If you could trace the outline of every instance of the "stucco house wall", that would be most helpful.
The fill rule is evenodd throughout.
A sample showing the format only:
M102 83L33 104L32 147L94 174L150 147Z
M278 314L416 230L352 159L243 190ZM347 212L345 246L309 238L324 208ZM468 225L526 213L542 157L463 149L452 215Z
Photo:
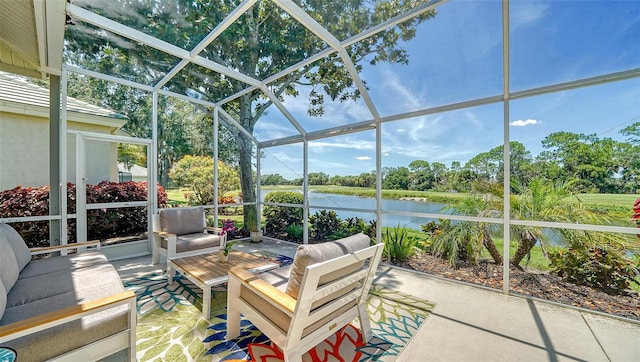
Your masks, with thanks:
M48 185L49 179L49 89L31 84L20 78L0 72L0 190L12 189L17 186L27 187ZM126 123L126 118L112 111L71 98L68 98L68 130L85 131L96 133L113 134ZM94 184L104 180L118 181L117 161L117 143L88 141L86 154L88 183ZM76 164L76 139L74 134L67 134L67 173L69 182L76 182L75 170Z

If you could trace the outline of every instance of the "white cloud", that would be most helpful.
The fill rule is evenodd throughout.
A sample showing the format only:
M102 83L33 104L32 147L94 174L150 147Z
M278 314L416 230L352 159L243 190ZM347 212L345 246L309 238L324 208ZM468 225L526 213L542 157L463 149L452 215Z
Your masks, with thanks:
M549 5L533 2L520 2L515 6L511 7L511 12L510 21L511 25L514 29L521 26L539 21L541 19L548 13Z
M333 149L338 148L344 149L363 150L375 150L375 142L365 140L357 139L350 139L343 142L336 141L332 142L328 139L325 141L317 141L309 142L309 150L315 152L323 152L327 148Z
M534 119L528 119L526 120L518 120L510 122L510 126L518 127L522 127L530 125L535 125L540 123L538 120Z
M373 159L369 156L356 156L355 159L360 160L370 160Z

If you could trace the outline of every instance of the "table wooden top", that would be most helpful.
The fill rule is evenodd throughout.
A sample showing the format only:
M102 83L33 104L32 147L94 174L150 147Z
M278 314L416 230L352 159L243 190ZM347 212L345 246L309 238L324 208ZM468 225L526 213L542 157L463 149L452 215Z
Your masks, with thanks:
M171 259L170 262L201 282L207 284L214 284L223 282L227 280L229 269L233 267L241 267L248 270L255 269L260 269L263 271L278 268L278 264L272 262L265 258L238 251L230 251L227 262L219 261L217 252L176 259Z

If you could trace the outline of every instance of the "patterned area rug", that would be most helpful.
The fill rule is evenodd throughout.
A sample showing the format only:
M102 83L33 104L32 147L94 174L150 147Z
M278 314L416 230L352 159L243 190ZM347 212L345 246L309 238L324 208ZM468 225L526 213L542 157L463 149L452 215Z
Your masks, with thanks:
M137 298L138 324L137 329L137 357L139 361L225 361L240 360L263 361L284 361L281 351L249 321L242 319L240 336L232 341L225 341L226 327L226 286L215 287L212 294L211 320L203 319L201 311L202 291L186 279L178 277L172 285L168 285L166 274L154 273L140 276L132 276L123 280L127 289L135 291ZM364 342L356 324L346 326L302 357L304 361L366 361L370 360L393 361L408 342L436 305L409 295L383 288L374 284L367 302L374 338L368 343ZM283 265L291 263L290 257L264 253L266 257Z

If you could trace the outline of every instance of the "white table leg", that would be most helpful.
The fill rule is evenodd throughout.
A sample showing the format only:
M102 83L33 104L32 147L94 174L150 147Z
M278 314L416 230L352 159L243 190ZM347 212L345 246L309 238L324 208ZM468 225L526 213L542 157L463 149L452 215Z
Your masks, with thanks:
M167 272L168 284L171 285L173 284L173 277L175 272L172 267L172 264L168 263L167 264Z
M207 286L203 288L203 298L202 307L203 317L208 320L210 319L211 297L212 291L210 286Z

